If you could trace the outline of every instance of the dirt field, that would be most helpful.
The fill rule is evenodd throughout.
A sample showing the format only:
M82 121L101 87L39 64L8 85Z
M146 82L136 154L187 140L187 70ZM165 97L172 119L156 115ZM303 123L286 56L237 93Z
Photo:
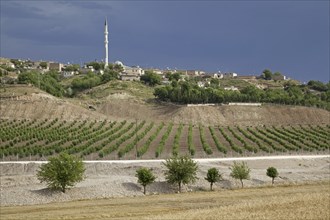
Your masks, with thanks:
M263 106L198 106L189 107L182 105L177 105L166 103L158 103L151 100L146 100L129 95L122 91L102 98L86 99L82 98L70 99L62 99L54 97L33 87L16 88L6 88L6 92L1 94L0 99L0 114L2 118L15 119L37 119L56 118L64 120L102 120L106 119L111 120L134 120L171 121L177 124L182 123L189 124L218 125L224 126L231 125L255 126L258 125L279 125L312 124L330 124L330 112L325 110L315 108L282 106L271 106L267 105ZM92 109L88 108L92 105Z
M64 194L58 191L51 191L47 189L45 184L41 184L36 178L36 172L40 164L33 163L19 164L0 164L0 186L1 206L28 205L77 200L107 198L129 196L139 196L143 195L142 188L137 182L135 175L136 170L141 167L149 167L157 177L156 181L147 188L147 194L164 194L177 192L177 186L173 186L166 183L163 173L165 168L160 161L139 162L123 161L120 163L94 162L86 164L86 179L75 187L69 190ZM243 182L246 187L257 187L271 185L271 179L266 176L266 170L269 166L273 166L277 168L280 175L275 181L276 185L291 184L297 184L321 181L330 181L330 157L307 159L275 159L247 160L247 163L251 169L251 179ZM230 158L225 159L229 161L212 161L212 159L205 159L199 162L198 179L196 183L183 186L184 192L209 190L209 184L204 178L209 168L216 167L223 175L223 181L215 184L215 190L232 189L240 187L240 183L229 176L230 172L229 168L233 162Z
M212 192L199 192L179 194L158 195L141 197L133 197L78 201L47 204L43 205L27 206L1 207L1 219L87 219L177 219L330 219L330 205L329 200L330 192L329 181L316 184L308 185L285 186L228 190L224 190Z

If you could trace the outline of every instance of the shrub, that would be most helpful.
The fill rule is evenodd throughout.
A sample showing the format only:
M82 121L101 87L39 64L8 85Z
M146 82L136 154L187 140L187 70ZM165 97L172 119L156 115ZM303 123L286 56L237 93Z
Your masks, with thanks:
M269 167L267 170L266 174L267 176L272 178L272 185L274 184L274 180L277 176L278 177L279 174L276 168L274 167Z
M179 190L180 193L182 184L186 184L195 182L197 178L197 172L198 166L196 162L195 162L190 158L186 156L182 156L180 157L176 157L168 159L163 164L167 169L165 172L165 178L169 184L178 184Z
M247 165L246 162L238 163L235 160L234 163L230 169L232 172L231 171L230 176L236 179L239 179L241 183L243 189L243 180L245 179L249 179L250 177L251 176L249 174L251 170L250 169Z
M210 168L207 173L207 175L205 179L206 180L210 183L210 188L211 192L213 190L212 188L214 183L220 181L222 178L221 174L219 172L216 168Z
M37 176L38 180L42 182L46 182L49 188L54 189L60 189L64 194L67 187L74 186L78 182L82 181L84 179L84 175L85 169L82 160L74 156L65 153L61 153L58 157L50 157L48 163L41 165L39 171L38 169Z
M146 194L146 186L150 184L155 181L156 177L153 174L151 170L152 169L143 168L141 168L136 171L136 176L138 179L138 183L139 183L143 186L144 190L144 192L142 193Z

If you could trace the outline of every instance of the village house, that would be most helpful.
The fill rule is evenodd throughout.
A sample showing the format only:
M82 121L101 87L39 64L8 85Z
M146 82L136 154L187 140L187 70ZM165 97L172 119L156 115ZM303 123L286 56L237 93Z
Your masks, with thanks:
M238 74L237 73L229 72L228 73L224 73L224 78L234 78L238 77Z
M62 71L64 65L61 63L53 62L49 62L48 66L50 71L51 70L60 71L58 72Z
M118 61L116 61L115 64L123 67L123 72L120 73L120 79L124 81L140 81L140 76L144 75L145 74L145 70L138 66L132 66L132 67L124 65L122 62Z
M219 79L223 79L224 77L225 76L221 73L214 73L213 76L213 78Z

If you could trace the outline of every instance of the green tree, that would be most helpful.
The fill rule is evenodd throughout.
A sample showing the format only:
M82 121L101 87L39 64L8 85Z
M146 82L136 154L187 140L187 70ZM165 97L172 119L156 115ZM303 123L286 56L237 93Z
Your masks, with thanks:
M250 169L247 165L246 162L238 163L235 160L234 163L230 168L231 171L230 176L236 179L239 179L241 183L242 189L243 187L243 180L246 179L248 180L250 178L250 174L249 176L251 170Z
M47 62L40 62L39 65L41 68L46 69L48 65Z
M90 66L92 66L94 69L95 70L97 71L101 69L104 69L104 63L100 63L95 61L94 62L90 62L85 64L87 67Z
M109 70L114 71L118 73L120 73L124 71L124 70L123 66L119 64L115 64L109 63L107 68L105 68L105 70Z
M174 73L168 72L170 73L166 73L166 77L171 81L176 80L174 81L178 81L181 77L181 73L178 72Z
M138 179L138 183L139 183L143 186L144 190L143 193L146 194L146 186L154 182L156 178L153 174L151 170L152 169L143 168L141 168L136 171L136 176Z
M186 156L180 156L182 157L177 157L171 158L166 160L163 164L167 169L165 172L165 178L169 184L178 184L179 190L180 193L182 184L194 183L198 178L197 177L198 164L195 162L190 158Z
M62 192L65 193L67 187L73 186L84 179L85 168L82 160L74 156L72 156L66 153L62 153L58 156L49 158L48 163L41 165L39 171L38 169L37 176L38 180L42 182L46 182L49 188L54 189L61 189Z
M222 178L221 174L219 172L216 168L210 168L207 173L207 175L205 179L206 180L210 183L210 189L212 192L213 188L213 184L216 182L220 181Z
M161 83L161 77L157 74L152 71L146 71L145 74L140 77L140 80L147 84L151 86L160 85Z
M326 91L328 90L328 86L320 81L316 81L313 80L309 81L307 85L312 89L319 91Z
M274 180L277 176L278 177L279 174L276 168L274 167L270 167L267 169L267 173L266 171L267 176L272 178L272 185L274 184Z
M263 75L264 79L269 80L273 79L272 78L272 73L269 69L265 69L263 72Z
M112 70L105 70L104 74L101 77L102 83L104 83L108 82L112 80L118 79L119 77L119 72Z
M64 69L64 71L78 71L80 67L80 65L78 64L73 64L66 66Z

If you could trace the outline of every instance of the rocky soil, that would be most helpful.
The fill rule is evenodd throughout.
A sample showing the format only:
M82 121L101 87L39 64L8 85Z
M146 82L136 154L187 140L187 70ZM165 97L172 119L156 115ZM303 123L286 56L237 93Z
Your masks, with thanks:
M108 163L99 162L86 164L86 179L75 187L67 190L65 194L59 191L52 191L46 188L45 184L38 181L35 174L40 165L35 163L19 164L0 164L0 190L1 206L28 205L76 200L102 198L108 198L128 196L143 196L142 187L138 184L135 175L136 170L140 167L150 167L157 176L156 182L147 187L147 194L176 193L178 187L167 184L163 175L164 167L161 162ZM330 181L330 156L325 158L311 159L290 159L252 160L246 161L251 169L251 179L244 181L245 187L265 186L271 184L271 179L266 176L266 170L269 166L273 166L278 169L280 176L275 180L275 184L293 184L317 181ZM219 162L205 161L203 162L198 162L199 166L198 175L199 179L196 183L187 185L183 188L185 192L190 191L209 190L209 184L204 178L209 168L214 167L218 168L223 175L223 181L215 184L214 188L217 190L222 190L240 187L240 183L229 176L230 172L229 168L232 164L232 161L225 161Z

